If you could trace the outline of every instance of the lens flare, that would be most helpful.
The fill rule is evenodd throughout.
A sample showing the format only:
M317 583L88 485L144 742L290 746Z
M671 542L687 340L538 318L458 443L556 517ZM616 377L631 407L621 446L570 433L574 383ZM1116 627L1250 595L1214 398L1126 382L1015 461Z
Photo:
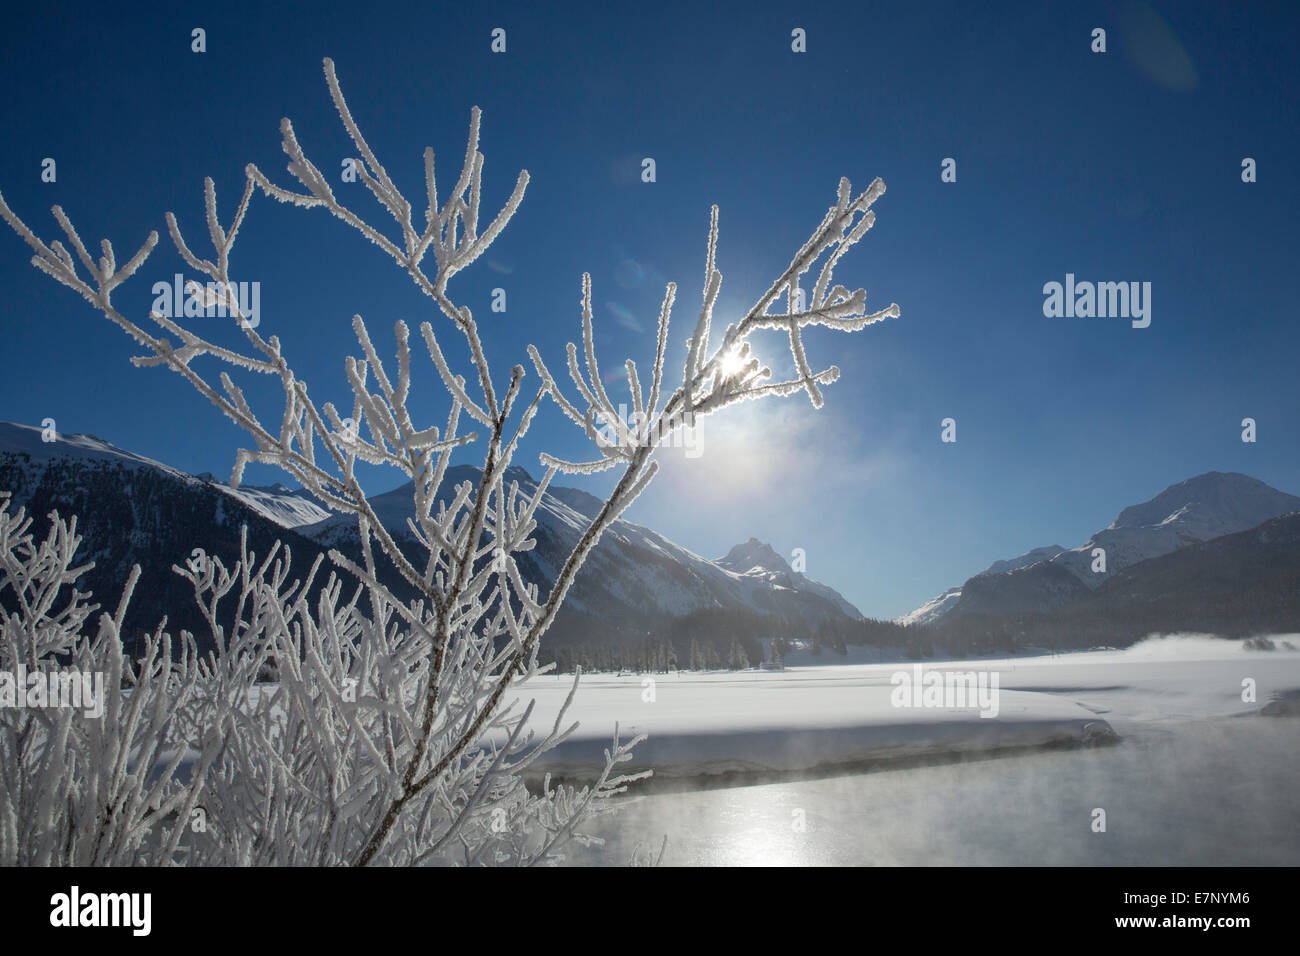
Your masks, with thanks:
M732 349L725 354L721 360L720 366L722 373L725 377L729 378L739 373L743 368L748 360L748 356L744 355L740 349Z

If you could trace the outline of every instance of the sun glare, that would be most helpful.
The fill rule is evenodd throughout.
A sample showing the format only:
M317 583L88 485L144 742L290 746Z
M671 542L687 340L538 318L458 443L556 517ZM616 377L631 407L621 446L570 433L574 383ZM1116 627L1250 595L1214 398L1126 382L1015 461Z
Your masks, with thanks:
M742 357L741 349L732 349L721 359L721 370L724 376L728 378L739 373L745 364L746 359Z

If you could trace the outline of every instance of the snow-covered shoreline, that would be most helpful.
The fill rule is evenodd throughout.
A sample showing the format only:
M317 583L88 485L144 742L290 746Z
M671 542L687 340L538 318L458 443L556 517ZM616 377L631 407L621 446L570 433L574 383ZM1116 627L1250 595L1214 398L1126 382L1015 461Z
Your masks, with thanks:
M1153 638L1125 650L973 661L925 661L925 671L996 674L1000 699L996 716L981 717L978 708L898 706L898 673L912 671L913 662L822 664L789 668L785 671L689 672L654 675L590 675L583 678L566 722L580 722L572 737L534 763L533 771L578 777L599 765L618 722L621 735L646 734L627 769L651 769L662 779L828 771L884 760L942 755L988 754L1009 749L1080 744L1163 722L1221 718L1258 713L1274 693L1300 688L1300 651L1248 651L1241 644L1207 637ZM520 698L537 700L532 727L548 730L571 686L571 676L548 675L533 680L521 690Z

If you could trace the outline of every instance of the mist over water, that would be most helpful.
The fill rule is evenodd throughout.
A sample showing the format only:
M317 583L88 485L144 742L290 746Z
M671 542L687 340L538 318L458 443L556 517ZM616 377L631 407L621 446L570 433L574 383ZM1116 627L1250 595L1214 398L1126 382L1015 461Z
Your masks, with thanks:
M1258 652L1246 651L1239 642L1227 640L1211 634L1189 633L1169 633L1150 636L1120 651L1106 652L1097 655L1099 659L1112 658L1125 661L1180 661L1204 659L1221 659L1228 657L1245 655L1249 659L1258 659ZM1293 633L1267 635L1266 639L1278 647L1288 651L1293 651L1300 647L1300 634Z
M628 802L594 827L608 841L604 848L575 851L572 862L623 864L639 844L656 847L668 836L664 865L1300 865L1300 760L1300 720L1251 716L1133 727L1119 746L1043 753L774 784L652 795ZM1092 832L1093 809L1106 810L1106 833ZM807 823L804 833L795 828L800 816Z

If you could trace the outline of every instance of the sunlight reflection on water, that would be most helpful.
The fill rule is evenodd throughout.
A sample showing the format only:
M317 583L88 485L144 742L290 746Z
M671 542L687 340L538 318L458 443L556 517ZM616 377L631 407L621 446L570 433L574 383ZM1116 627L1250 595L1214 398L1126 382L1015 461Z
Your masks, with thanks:
M604 849L576 851L573 863L621 864L630 859L635 845L656 846L668 835L664 865L775 866L836 865L1300 865L1300 805L1292 798L1300 787L1300 720L1252 718L1163 725L1131 734L1120 747L1043 753L975 762L723 789L648 795L598 823L594 831L608 840ZM1107 832L1091 832L1092 810L1106 809Z

